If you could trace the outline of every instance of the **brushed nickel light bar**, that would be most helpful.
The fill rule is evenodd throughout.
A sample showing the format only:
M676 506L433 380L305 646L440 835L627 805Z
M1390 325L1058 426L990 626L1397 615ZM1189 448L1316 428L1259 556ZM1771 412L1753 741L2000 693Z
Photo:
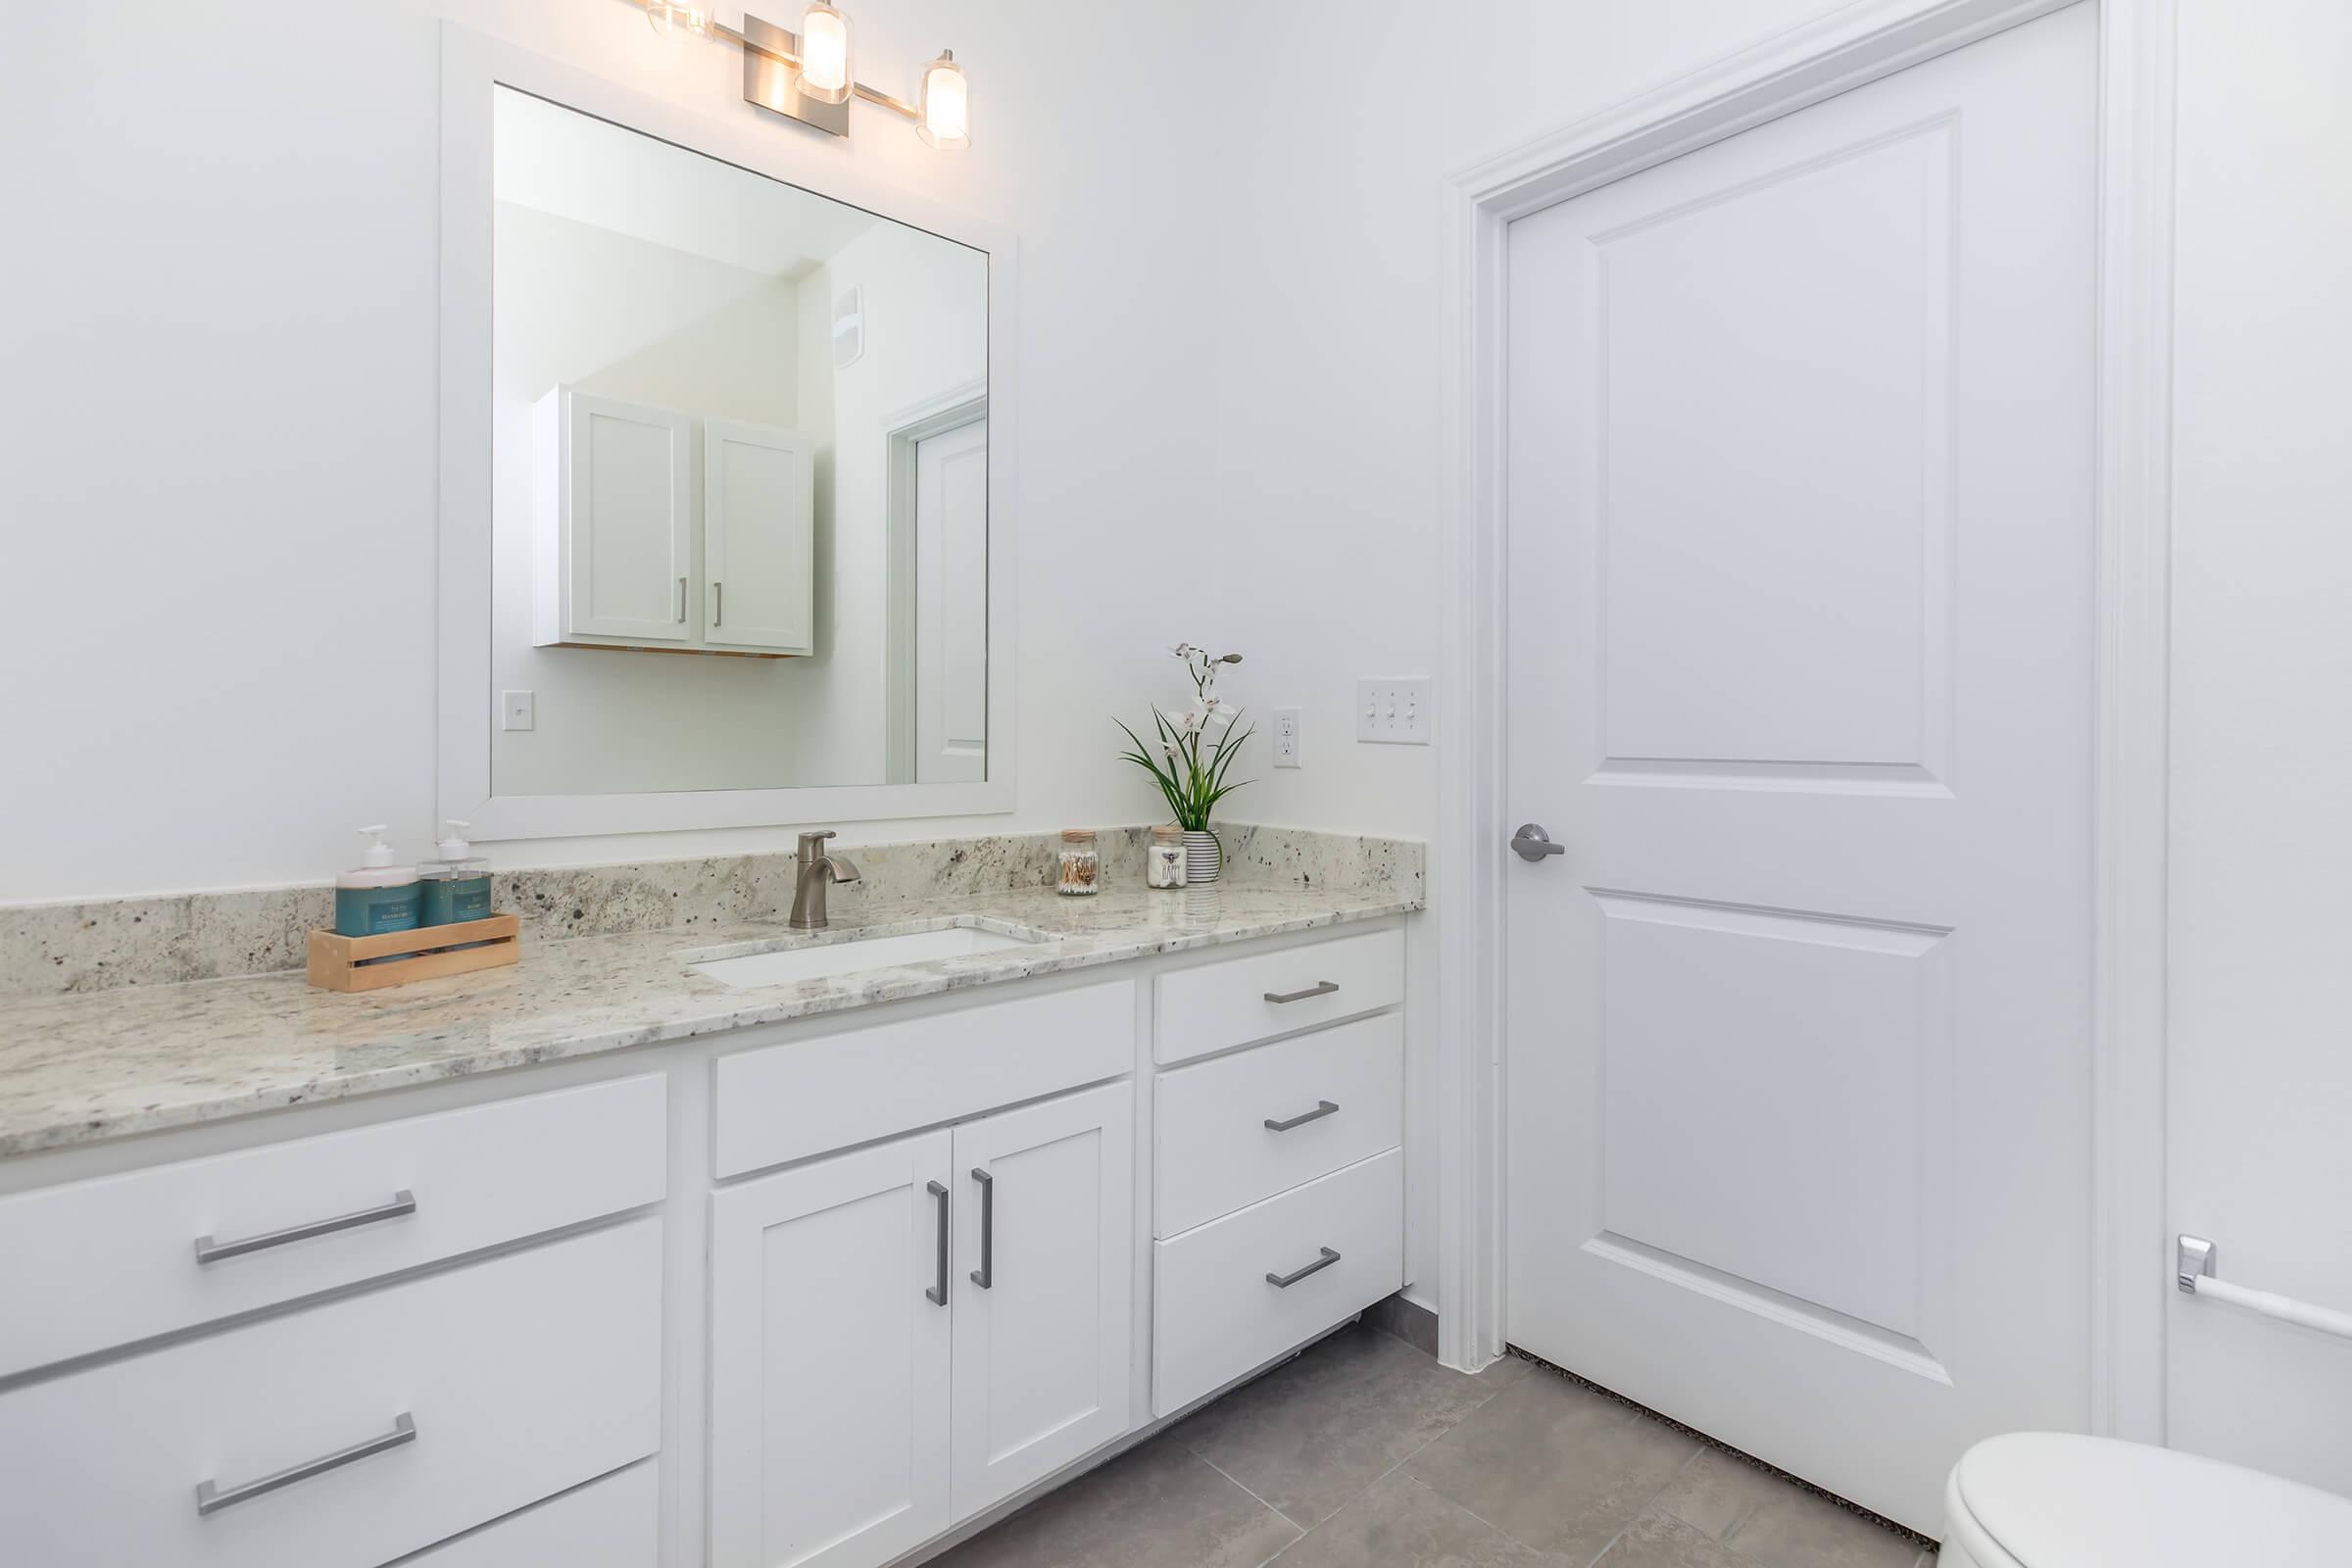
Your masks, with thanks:
M731 42L744 52L746 101L832 135L849 135L849 102L859 99L906 118L927 144L946 151L970 147L969 82L948 49L922 68L916 100L911 103L854 79L850 22L846 15L826 0L812 0L804 13L799 34L747 14L740 31L717 21L710 5L672 0L630 0L646 12L656 31L666 34L679 29Z

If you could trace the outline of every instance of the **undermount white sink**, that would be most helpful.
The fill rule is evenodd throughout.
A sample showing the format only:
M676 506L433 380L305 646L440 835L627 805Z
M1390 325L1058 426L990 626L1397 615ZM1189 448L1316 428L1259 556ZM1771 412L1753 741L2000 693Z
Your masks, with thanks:
M692 965L696 972L734 987L771 986L940 959L995 953L1037 945L1030 939L971 928L956 927L930 931L854 939L814 946L716 959Z

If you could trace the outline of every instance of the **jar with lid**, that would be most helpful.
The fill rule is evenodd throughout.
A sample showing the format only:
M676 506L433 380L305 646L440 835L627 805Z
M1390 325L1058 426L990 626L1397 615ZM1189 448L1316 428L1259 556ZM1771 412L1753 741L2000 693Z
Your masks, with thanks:
M1186 856L1182 829L1174 824L1155 826L1152 829L1147 854L1147 885L1153 889L1182 889L1187 883Z
M1093 896L1100 891L1100 864L1096 833L1089 829L1065 829L1061 836L1057 889L1062 896Z

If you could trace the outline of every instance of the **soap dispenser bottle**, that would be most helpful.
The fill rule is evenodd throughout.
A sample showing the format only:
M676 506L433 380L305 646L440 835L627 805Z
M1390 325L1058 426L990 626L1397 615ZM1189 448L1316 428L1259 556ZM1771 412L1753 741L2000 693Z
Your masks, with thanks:
M471 824L459 818L446 821L447 836L437 844L438 858L419 866L421 901L418 924L425 927L485 919L492 913L490 867L487 858L474 856L463 833Z
M411 930L419 923L418 874L416 867L394 864L394 850L382 839L387 826L380 824L359 829L369 839L360 866L338 874L335 885L335 931L342 936L357 937Z

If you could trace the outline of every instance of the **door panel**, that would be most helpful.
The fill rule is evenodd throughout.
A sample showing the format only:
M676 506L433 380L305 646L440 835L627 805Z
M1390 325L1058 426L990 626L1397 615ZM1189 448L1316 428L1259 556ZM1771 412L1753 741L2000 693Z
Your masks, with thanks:
M916 783L977 781L985 778L987 730L988 422L983 418L920 441L916 455Z
M2087 1101L2095 10L2076 6L1517 221L1510 252L1510 818L1546 824L1566 854L1510 870L1507 1326L1512 1342L1910 1525L1936 1528L1944 1471L1974 1438L2015 1427L2080 1429L2087 1418Z
M938 1290L943 1193L950 1189L952 1137L943 1131L822 1161L712 1195L710 1560L718 1568L862 1567L888 1561L949 1526L950 1307L930 1295Z
M795 432L727 420L705 419L705 640L708 644L802 654L813 653L812 592L813 482L810 446Z
M1133 1091L1124 1082L966 1123L955 1130L958 1236L955 1334L955 1494L958 1518L989 1506L1127 1430L1131 1391L1131 1314L1135 1242Z
M690 420L684 416L572 392L564 405L569 426L570 633L661 642L689 639L683 583L691 571Z

